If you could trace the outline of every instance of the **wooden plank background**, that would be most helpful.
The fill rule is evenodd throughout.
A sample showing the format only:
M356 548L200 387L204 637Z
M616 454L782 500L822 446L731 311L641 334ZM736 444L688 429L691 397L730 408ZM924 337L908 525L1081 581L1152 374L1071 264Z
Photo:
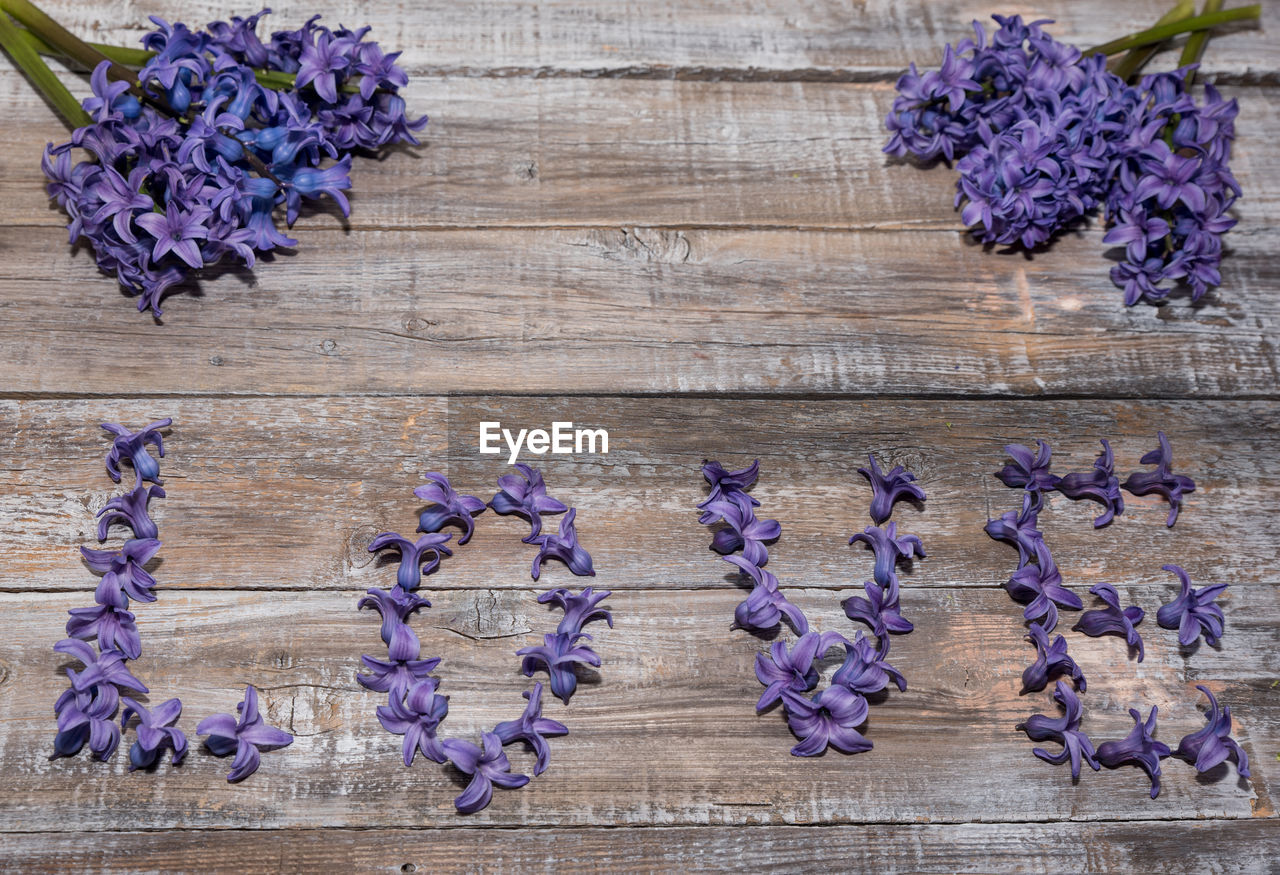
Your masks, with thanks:
M1124 309L1108 278L1100 227L1090 224L1031 257L971 245L950 207L953 173L887 160L879 151L894 78L911 59L927 64L990 10L1058 19L1057 33L1087 45L1149 24L1168 4L912 2L535 2L359 4L275 3L275 23L292 27L316 10L405 51L411 109L432 115L424 148L357 162L351 221L321 211L298 223L299 251L169 298L161 324L137 313L82 249L70 249L42 192L38 150L65 130L7 61L0 61L0 522L8 572L0 578L0 754L10 790L0 802L0 868L24 872L73 868L377 869L704 870L769 866L816 871L1269 871L1280 850L1280 650L1277 291L1280 287L1280 55L1266 31L1237 28L1212 41L1204 68L1242 105L1234 167L1245 190L1220 291L1199 306ZM359 654L377 651L376 619L354 602L393 573L364 550L374 533L414 527L421 473L443 469L465 490L485 495L504 464L474 453L476 423L490 417L532 426L566 418L610 429L610 455L544 463L553 491L580 507L579 528L619 622L597 636L604 665L566 709L551 701L547 712L570 725L545 774L469 819L452 812L458 785L433 764L405 769L355 676ZM1198 487L1173 530L1157 498L1132 498L1114 526L1093 531L1094 505L1055 498L1043 526L1071 588L1107 581L1150 613L1177 590L1160 564L1178 562L1199 582L1228 582L1223 646L1185 653L1149 618L1143 664L1127 661L1120 641L1066 634L1088 677L1086 727L1097 741L1127 732L1129 706L1160 706L1160 738L1171 744L1202 723L1199 683L1229 702L1254 778L1167 761L1159 800L1133 768L1071 777L1037 760L1014 723L1046 707L1046 694L1017 695L1028 656L1018 609L999 588L1015 564L980 528L1017 499L992 478L1005 442L1051 439L1060 471L1085 469L1106 436L1127 473L1163 428ZM756 638L727 628L741 591L695 524L702 458L762 459L762 510L784 524L770 566L819 628L854 631L838 606L870 572L868 555L845 540L866 524L867 487L853 471L871 451L917 470L931 497L921 512L901 505L896 516L930 551L904 575L903 602L918 631L894 641L893 658L911 685L871 708L869 754L796 760L782 716L754 714ZM93 514L117 490L102 474L100 420L138 422L175 417L166 448L159 602L138 608L145 650L137 668L158 699L181 695L186 729L257 684L268 716L299 738L241 786L223 782L227 763L193 752L181 769L129 774L126 761L48 760L64 657L51 651L70 607L88 604L93 587L75 548L92 540ZM576 582L559 566L533 586L515 520L483 515L474 540L427 583L434 607L415 623L451 697L450 730L468 733L513 715L526 684L512 651L534 641L549 619L535 592ZM133 44L152 13L195 23L237 12L220 4L51 0L43 5L80 35Z

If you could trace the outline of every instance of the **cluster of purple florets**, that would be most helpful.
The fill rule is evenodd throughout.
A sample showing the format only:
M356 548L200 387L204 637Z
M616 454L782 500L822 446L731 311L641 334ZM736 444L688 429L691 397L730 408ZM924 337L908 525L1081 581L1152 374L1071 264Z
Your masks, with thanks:
M1114 472L1114 457L1108 441L1102 440L1103 451L1091 470L1058 477L1050 472L1052 452L1047 442L1037 441L1037 451L1016 443L1005 448L1012 461L996 475L1006 486L1022 490L1022 509L986 522L986 534L1019 550L1019 567L1005 585L1011 596L1024 605L1030 640L1036 650L1036 660L1022 673L1023 694L1042 690L1057 677L1053 698L1064 711L1059 717L1035 714L1017 726L1034 741L1055 741L1063 747L1058 753L1035 748L1033 754L1051 764L1070 763L1073 779L1079 779L1082 763L1095 770L1133 764L1146 771L1151 781L1151 799L1160 792L1161 759L1172 756L1186 760L1202 773L1234 757L1240 776L1249 777L1248 756L1231 737L1230 708L1221 708L1208 688L1201 686L1210 704L1205 727L1184 737L1176 750L1155 739L1158 711L1154 705L1145 720L1137 709L1129 709L1134 725L1127 738L1103 742L1096 747L1080 727L1083 711L1077 692L1085 692L1088 680L1070 654L1065 636L1050 637L1058 624L1059 609L1082 610L1083 600L1066 586L1038 526L1048 493L1057 491L1074 500L1089 498L1105 508L1094 524L1098 528L1108 525L1125 510L1120 488L1137 495L1161 493L1172 506L1167 525L1174 525L1183 495L1196 488L1191 478L1172 473L1172 453L1167 439L1161 431L1158 448L1142 457L1142 464L1156 464L1156 470L1135 472L1122 484ZM1193 646L1202 633L1208 644L1216 646L1223 630L1223 611L1213 602L1227 584L1194 589L1186 572L1177 565L1165 565L1181 582L1180 596L1160 607L1156 619L1161 627L1178 630L1180 646ZM1123 638L1140 663L1144 657L1143 641L1137 629L1146 612L1136 605L1122 606L1118 592L1108 583L1098 583L1088 590L1102 605L1084 612L1072 629L1092 638L1110 634Z
M1237 105L1206 84L1204 103L1198 105L1187 90L1185 71L1146 76L1134 87L1108 71L1104 55L1083 56L1078 48L1053 39L1035 22L996 15L998 29L988 38L980 23L974 22L975 36L945 48L941 69L920 73L913 64L897 83L898 95L885 122L892 135L884 151L921 160L958 159L957 206L982 243L1036 248L1085 215L1101 207L1111 228L1103 241L1124 245L1124 259L1111 270L1112 280L1124 290L1126 304L1163 302L1177 283L1190 287L1193 301L1220 283L1221 235L1236 223L1227 213L1241 191L1228 166Z
M440 739L438 730L448 713L448 697L439 693L439 680L432 675L442 660L422 657L420 640L409 624L409 617L431 603L417 592L423 576L437 571L443 558L452 554L444 527L455 526L461 530L458 545L467 543L474 532L473 518L489 506L498 513L519 515L531 524L531 534L523 540L541 547L530 574L537 580L544 559L561 559L574 575L594 576L590 555L577 544L573 510L547 495L540 471L518 463L519 474L500 477L498 492L490 502L456 492L445 475L432 471L414 494L429 504L420 515L419 530L425 533L415 541L393 533L382 533L369 544L369 551L395 550L399 555L396 585L388 589L370 588L357 606L374 608L382 618L381 637L388 650L386 660L366 655L361 660L370 673L357 675L358 682L368 689L388 694L387 705L377 707L378 720L389 733L403 736L402 751L405 765L410 767L418 753L436 763L450 762L471 780L454 802L459 814L477 813L490 803L494 786L511 789L527 785L530 776L513 772L503 747L524 742L536 755L535 777L549 766L549 738L568 734L565 724L542 716L542 682L523 694L528 704L520 717L481 733L481 745L463 739ZM582 629L590 622L602 620L612 627L612 613L599 605L612 593L587 587L578 594L562 587L540 594L537 601L556 605L564 611L556 632L544 635L544 644L518 649L523 674L531 678L539 669L547 672L552 693L567 706L578 685L576 665L601 666L600 656L586 643L593 637ZM541 533L543 514L565 513L558 535Z
M758 459L746 468L730 472L717 461L705 462L701 471L712 488L709 497L699 505L703 525L724 524L713 536L711 548L753 582L751 594L736 608L734 627L760 634L775 633L784 617L799 637L789 649L784 641L774 641L768 653L756 654L756 678L766 688L755 706L759 712L781 703L789 728L800 741L790 751L795 756L818 756L830 747L850 755L871 749L874 744L857 729L867 722L870 696L885 690L891 681L903 692L907 684L902 674L887 661L890 633L907 633L914 627L901 616L896 568L900 560L925 555L919 539L912 535L898 536L893 522L885 530L873 525L849 542L864 541L875 554L875 581L865 583L866 598L852 597L843 604L848 618L868 624L878 642L874 646L860 632L852 642L836 631L811 632L807 616L780 591L777 577L765 569L769 555L766 543L780 537L781 525L774 519L759 520L754 513L760 502L748 493L760 473ZM925 496L911 473L898 466L885 475L872 457L870 469L859 469L874 488L870 514L877 524L885 523L895 501L907 497L923 502ZM819 681L818 664L833 647L844 647L844 660L826 688L814 694Z
M115 274L125 291L139 296L139 311L149 308L157 315L166 292L193 272L226 259L252 267L257 254L298 245L276 225L278 207L291 227L304 203L328 195L346 217L352 153L417 141L413 135L428 119L410 119L398 90L408 78L395 62L399 53L385 54L377 44L365 39L369 28L328 30L313 19L297 30L276 32L264 43L254 31L264 12L210 25L204 32L152 18L158 28L143 39L144 48L155 53L137 75L143 97L124 82L110 81L105 61L91 77L93 96L82 104L95 121L74 131L69 142L48 146L42 162L50 193L70 217L70 240L87 239L102 271ZM89 152L88 160L72 162L74 147ZM293 76L291 87L269 72Z

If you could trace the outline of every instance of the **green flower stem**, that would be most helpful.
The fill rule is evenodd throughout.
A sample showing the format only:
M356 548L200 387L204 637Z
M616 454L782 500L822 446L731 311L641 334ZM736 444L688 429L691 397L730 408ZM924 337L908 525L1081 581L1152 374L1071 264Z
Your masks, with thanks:
M20 30L4 12L0 9L0 45L13 61L26 75L31 82L49 101L69 125L74 128L90 124L92 120L72 94L47 65L19 34Z
M1114 67L1113 71L1120 79L1127 81L1136 73L1158 52L1163 48L1163 43L1130 50ZM1187 19L1195 14L1194 0L1182 0L1156 22L1156 27ZM1191 38L1199 36L1199 32Z
M1261 13L1261 4L1253 4L1208 14L1196 16L1179 21L1162 25L1088 49L1083 53L1087 55L1098 54L1113 55L1136 48L1158 44L1178 35L1204 30L1235 21L1260 19Z
M1195 32L1188 39L1179 60L1179 68L1198 63L1202 56L1209 37L1209 30ZM1201 14L1211 14L1219 11L1223 5L1223 0L1205 0ZM1195 76L1194 71L1186 73L1188 87L1193 83Z
M91 71L104 61L109 62L108 77L128 84L138 97L144 97L139 88L136 74L130 69L112 61L101 52L78 38L59 24L28 0L0 0L0 9L8 13L59 54L73 60Z

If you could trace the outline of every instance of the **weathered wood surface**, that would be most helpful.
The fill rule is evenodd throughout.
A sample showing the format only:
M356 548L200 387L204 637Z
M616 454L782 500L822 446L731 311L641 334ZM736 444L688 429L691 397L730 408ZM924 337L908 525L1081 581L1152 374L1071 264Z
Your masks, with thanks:
M387 46L406 49L402 61L411 72L424 75L643 77L846 80L894 77L913 60L924 66L939 60L943 44L969 36L971 20L988 21L992 11L1056 20L1051 33L1085 48L1149 26L1170 7L1166 0L1129 0L1123 4L1092 0L992 5L968 0L866 0L854 3L823 0L713 0L695 5L668 0L640 3L612 0L587 4L564 0L421 4L406 2L371 4L345 0L320 4L287 0L270 4L274 12L259 25L259 33L295 27L320 10L327 25L370 23L373 37ZM184 0L179 9L158 0L47 0L40 5L79 34L103 42L133 46L150 27L149 14L194 25L256 10L252 3L236 8L207 0ZM1266 32L1236 27L1215 38L1204 65L1216 74L1270 82L1280 64L1280 49ZM1264 20L1275 21L1276 0L1264 0Z
M0 647L0 869L306 869L638 871L778 868L825 871L1273 871L1279 850L1274 788L1280 775L1277 387L1280 43L1244 28L1213 39L1205 67L1242 105L1233 167L1245 189L1220 292L1200 307L1122 308L1095 224L1028 258L968 244L951 205L953 172L898 164L879 153L894 78L912 59L926 64L991 10L1058 19L1056 33L1089 44L1148 24L1168 1L1046 3L998 9L976 2L819 2L377 4L273 4L282 27L321 11L329 23L369 23L415 74L409 105L432 116L425 148L359 162L352 220L321 212L300 221L300 252L170 299L162 326L136 313L84 251L70 252L41 189L38 151L64 129L5 60L0 69L0 527L6 552ZM541 461L555 492L581 508L579 527L619 621L596 642L606 663L567 708L547 702L572 733L554 744L551 770L471 819L452 813L458 783L434 764L405 769L355 676L359 654L379 650L376 617L354 610L359 593L393 574L364 550L376 531L414 528L421 472L442 468L465 490L484 495L505 461L471 452L480 417L535 427L560 418L610 428L608 458ZM1133 498L1113 527L1093 531L1094 505L1055 499L1044 525L1068 585L1080 592L1105 579L1150 613L1176 591L1162 563L1182 563L1199 583L1228 581L1224 646L1183 653L1149 615L1143 664L1128 662L1117 638L1086 639L1061 627L1089 678L1084 726L1097 741L1128 732L1128 706L1160 706L1160 738L1169 743L1202 724L1200 682L1229 703L1255 776L1240 782L1233 766L1204 777L1170 759L1157 801L1136 769L1070 775L1036 760L1015 722L1052 706L1046 693L1017 695L1029 655L1017 606L998 588L1015 563L980 527L1017 500L992 478L1006 441L1052 440L1058 473L1088 467L1103 436L1127 474L1160 427L1172 435L1176 467L1199 483L1172 531L1158 498ZM892 659L912 684L871 709L871 753L797 760L780 714L755 715L752 660L766 642L727 628L742 591L714 556L690 506L704 494L698 462L762 458L761 512L784 523L770 566L819 628L856 632L838 606L870 572L868 553L845 543L864 524L868 489L854 471L869 450L916 469L931 496L922 512L900 505L899 524L923 537L930 555L904 574L903 607L918 631L895 640ZM136 668L158 699L181 695L186 729L258 684L268 716L299 736L237 788L221 780L229 765L194 751L182 769L128 774L126 762L47 761L65 658L51 651L70 607L88 604L93 586L75 548L92 542L93 514L117 489L103 477L101 419L140 423L167 414L178 420L167 444L160 602L138 607L145 651ZM435 608L415 621L452 697L448 729L465 735L514 715L528 686L513 654L550 623L534 592L575 581L558 565L533 585L517 520L482 515L475 538L427 584ZM197 22L238 12L221 4L50 0L43 4L80 34L131 44L151 14Z
M1035 651L1023 641L1020 610L1000 591L926 588L905 584L902 611L916 623L915 633L895 638L890 660L908 677L909 689L873 706L865 734L877 745L867 754L800 759L786 753L795 742L778 711L754 714L761 688L751 669L762 641L728 629L739 590L618 591L611 598L616 627L592 630L604 664L565 708L550 700L544 711L569 726L570 736L554 742L550 769L520 792L498 793L491 807L461 823L451 807L459 788L442 767L422 762L405 769L399 739L381 730L373 710L385 697L357 686L358 656L381 648L376 615L355 610L360 589L343 592L167 592L138 611L145 652L134 665L156 701L180 694L188 730L205 715L232 708L248 682L259 686L266 718L297 735L291 748L263 755L262 769L241 786L222 781L229 764L196 750L181 768L130 774L120 755L109 765L83 758L50 762L51 704L67 682L58 669L71 662L48 648L60 636L66 608L87 603L84 594L0 595L5 615L20 610L24 620L0 644L9 679L0 690L8 795L0 803L6 830L36 831L243 827L603 826L624 825L916 823L1275 818L1273 789L1280 776L1275 639L1280 603L1277 587L1243 588L1224 600L1228 631L1221 649L1181 654L1173 632L1146 625L1147 659L1134 666L1116 638L1088 639L1062 628L1089 682L1084 726L1096 740L1124 736L1132 725L1126 708L1160 706L1160 738L1170 743L1203 725L1196 683L1208 684L1232 709L1238 737L1250 756L1253 780L1240 782L1232 766L1201 779L1188 764L1166 760L1160 798L1153 801L1139 769L1087 772L1074 787L1068 770L1044 764L1014 725L1031 713L1050 712L1047 692L1019 697L1022 669ZM431 582L432 609L414 623L427 654L440 654L441 691L451 696L445 735L468 737L518 713L531 681L520 675L515 649L535 643L555 619L526 586L519 591L450 589L447 575ZM842 591L789 589L817 628L855 632L839 608ZM1167 595L1165 587L1120 585L1121 599L1153 609ZM509 753L517 769L529 768L532 756L513 747ZM543 585L564 585L570 575L557 571Z
M911 574L912 585L952 588L997 586L1012 569L1011 551L981 533L986 519L1019 506L1020 497L991 476L1004 462L1003 444L1049 439L1058 473L1089 468L1104 436L1111 441L1122 477L1135 469L1161 427L1173 436L1174 467L1198 483L1174 529L1166 529L1163 499L1126 497L1126 512L1111 527L1093 530L1098 505L1054 497L1046 531L1070 583L1085 589L1103 579L1174 587L1162 563L1181 563L1196 577L1270 589L1278 580L1273 561L1280 525L1272 505L1280 489L1280 420L1271 402L871 402L672 399L390 398L0 402L0 448L12 467L0 472L0 505L11 551L5 590L83 592L90 580L76 548L94 538L94 511L120 490L103 475L103 418L139 423L173 415L164 468L168 498L155 504L165 546L162 577L179 588L361 589L386 577L365 547L378 531L414 529L422 503L411 494L427 470L447 470L457 488L489 498L507 457L476 454L478 422L498 418L509 427L539 427L558 419L610 430L609 456L521 458L541 465L554 493L582 510L577 529L600 569L598 583L614 589L731 588L693 508L707 493L698 467L705 457L743 464L761 458L760 513L781 520L785 536L771 549L771 568L794 585L858 587L871 569L864 548L846 546L848 536L868 525L869 486L856 471L871 451L916 470L930 496L923 513L899 505L899 525L922 536L931 554ZM448 572L451 587L527 589L531 549L517 539L522 523L490 513L477 517L477 534Z
M410 873L459 869L559 873L607 871L646 873L658 868L691 872L713 872L758 867L763 859L788 871L826 871L833 861L849 871L953 873L1010 870L1032 873L1143 871L1169 873L1267 871L1274 861L1273 823L1258 821L1074 823L1068 831L1059 824L1030 824L1013 830L1006 824L832 826L818 831L801 827L733 827L521 830L456 829L441 831L376 829L324 830L322 843L311 830L231 830L220 832L215 842L199 831L97 833L91 843L71 835L0 834L0 852L14 868L27 872L60 872L70 868L110 869L125 858L134 869L168 871L190 867L309 872L331 865L336 856L356 870Z

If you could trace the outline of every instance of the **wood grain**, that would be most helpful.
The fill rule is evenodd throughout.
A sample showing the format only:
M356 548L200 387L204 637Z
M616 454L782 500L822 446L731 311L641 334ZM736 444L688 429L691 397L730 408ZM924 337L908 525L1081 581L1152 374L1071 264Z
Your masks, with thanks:
M87 251L69 251L55 229L11 229L0 242L0 358L18 365L4 377L3 392L56 395L170 393L370 394L432 392L746 392L759 394L912 395L1275 397L1277 372L1277 235L1270 230L1234 235L1221 289L1198 307L1124 308L1097 232L1074 235L1034 258L985 252L956 232L680 231L631 227L534 231L362 232L303 231L300 254L201 283L198 298L186 293L169 298L159 327L95 269ZM34 251L48 252L37 276L23 260Z
M6 868L24 872L59 872L69 868L111 868L124 858L136 869L168 871L189 867L220 871L242 871L270 865L279 872L309 872L330 865L336 856L357 871L423 872L455 870L569 873L601 871L646 873L661 869L701 872L730 871L759 864L763 858L788 871L823 872L835 861L853 871L950 873L1012 870L1031 873L1145 871L1171 873L1266 872L1273 862L1273 822L1251 821L1079 823L1066 830L1055 824L865 825L828 827L819 832L801 827L728 827L608 829L504 830L473 829L353 830L325 829L322 842L312 830L227 830L213 839L199 831L96 833L90 843L79 837L44 833L0 834L0 851Z
M1136 768L1085 774L1074 787L1068 771L1040 762L1014 724L1050 704L1047 692L1019 697L1021 670L1030 659L1017 606L999 589L923 588L907 583L901 601L917 631L895 639L890 659L908 678L909 690L873 707L866 731L877 747L865 755L797 759L786 752L795 741L778 712L753 713L760 688L751 667L764 642L728 627L741 590L618 591L610 599L616 627L592 630L603 663L566 708L548 701L545 712L569 725L570 735L553 743L552 767L523 791L504 793L464 825L536 826L798 824L1275 818L1272 789L1280 776L1275 631L1280 620L1280 591L1275 586L1244 588L1224 599L1228 631L1221 648L1181 653L1172 632L1144 624L1146 660L1135 666L1116 638L1087 639L1062 627L1089 681L1084 728L1097 740L1123 736L1132 724L1126 708L1160 706L1160 738L1170 743L1203 725L1196 683L1208 683L1232 709L1236 734L1250 756L1253 780L1239 783L1232 766L1202 780L1187 763L1167 761L1159 799L1148 799L1148 782ZM341 592L164 592L158 602L138 608L145 649L135 667L157 701L178 694L188 730L206 714L230 709L250 682L262 691L266 718L298 736L291 747L264 755L261 770L241 786L224 782L228 764L194 750L181 768L129 774L126 761L47 760L53 729L51 705L66 682L58 669L69 661L48 649L61 635L66 608L86 603L88 594L0 594L3 615L24 617L0 643L7 678L0 691L8 792L0 804L7 830L36 831L192 828L405 827L464 824L451 807L459 788L441 767L421 762L406 770L400 758L400 739L381 731L373 711L383 697L356 686L358 655L379 652L377 616L356 610L357 589ZM527 582L516 590L453 590L445 578L431 581L432 610L415 623L426 653L442 655L442 691L451 695L448 735L470 737L517 712L530 681L519 675L514 649L537 642L553 618ZM843 593L794 587L788 591L818 628L855 632L838 605ZM1119 585L1122 601L1153 609L1166 594L1165 587ZM531 755L511 748L515 768L529 768ZM566 584L568 575L556 573L536 587Z
M443 79L424 79L413 87L411 109L432 115L423 149L398 151L381 161L360 159L353 174L352 229L380 228L625 226L844 229L961 228L953 205L955 174L941 165L926 171L884 155L883 118L895 95L891 83L711 82L562 79ZM0 197L7 201L6 213L25 223L59 226L66 220L48 204L38 157L48 141L65 139L65 130L20 76L0 74L0 113L28 121L0 129ZM1280 157L1272 146L1280 136L1280 105L1271 89L1245 88L1223 90L1242 104L1231 166L1247 195L1239 202L1240 234L1276 223L1280 191L1266 181L1280 177ZM342 217L325 213L300 220L302 230L340 227ZM61 245L51 234L49 248Z
M1045 529L1069 583L1084 590L1101 580L1159 585L1172 595L1176 581L1159 567L1168 561L1184 565L1195 578L1228 581L1235 587L1275 587L1274 550L1280 534L1273 504L1280 485L1274 464L1279 424L1274 403L808 401L423 397L0 402L0 448L16 467L0 472L0 528L9 533L6 589L81 591L91 583L76 549L93 539L94 513L118 488L105 477L101 462L106 444L95 423L108 419L137 424L172 415L164 469L168 498L158 503L166 585L185 589L252 588L306 591L364 589L386 576L364 548L378 531L412 531L421 505L411 492L427 470L447 470L458 489L489 497L506 458L477 454L478 422L497 418L511 427L542 427L557 419L610 429L609 456L525 458L542 466L553 493L581 509L577 529L599 568L598 584L615 589L729 588L728 566L715 560L693 506L707 494L698 466L705 457L744 464L759 456L763 472L756 492L765 513L785 526L770 567L794 585L857 587L871 569L864 550L847 547L848 536L868 525L869 488L856 471L870 451L916 470L930 496L923 512L899 505L900 526L922 536L931 554L910 573L912 586L995 587L1012 571L1012 551L981 533L986 519L1018 506L1020 499L990 475L1004 463L1003 444L1049 439L1059 473L1090 467L1103 436L1111 441L1124 477L1163 429L1172 437L1176 470L1192 475L1198 484L1173 530L1163 526L1167 508L1159 497L1127 498L1126 513L1106 530L1091 528L1097 505L1054 498ZM449 586L527 589L532 550L517 539L522 523L488 513L477 518L477 535L447 572Z
M694 5L663 0L639 4L618 0L604 0L586 6L567 0L500 0L483 3L392 3L373 5L347 0L317 5L287 0L271 4L274 11L259 27L259 32L298 27L320 8L328 25L366 23L387 50L404 49L403 64L418 75L505 76L676 77L844 80L894 77L913 60L927 66L940 58L942 45L969 36L972 19L987 20L995 6L970 0L867 0L853 4L824 0L712 0ZM1056 18L1053 35L1084 47L1151 26L1170 4L1161 0L1134 0L1121 4L1092 0L1007 5L998 8L1030 19ZM48 0L40 4L84 39L133 46L151 26L146 16L175 17L174 7L157 0ZM1280 52L1264 28L1278 9L1273 0L1266 0L1262 29L1231 29L1214 37L1203 62L1215 74L1265 81L1280 68ZM192 26L229 15L227 4L205 0L184 0L181 18ZM1161 60L1174 64L1172 53Z

